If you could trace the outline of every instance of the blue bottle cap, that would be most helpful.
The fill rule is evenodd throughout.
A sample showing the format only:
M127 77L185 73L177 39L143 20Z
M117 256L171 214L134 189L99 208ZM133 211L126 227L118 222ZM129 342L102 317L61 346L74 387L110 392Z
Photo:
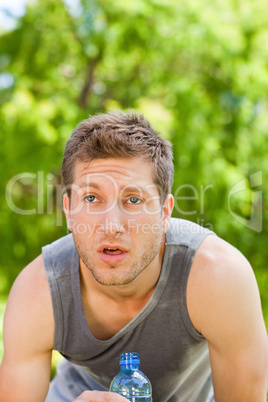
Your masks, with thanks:
M120 365L139 365L140 363L139 354L135 352L131 352L127 353L122 353L120 357Z

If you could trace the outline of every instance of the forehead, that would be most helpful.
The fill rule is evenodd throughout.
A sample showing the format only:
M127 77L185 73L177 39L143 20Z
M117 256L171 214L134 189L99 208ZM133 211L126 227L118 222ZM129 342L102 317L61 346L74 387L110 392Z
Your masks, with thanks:
M73 183L79 186L83 183L103 182L112 179L124 185L131 184L135 184L145 186L154 184L154 180L153 167L151 163L143 158L128 158L116 159L110 158L112 159L94 159L93 161L87 162L77 161L74 167Z

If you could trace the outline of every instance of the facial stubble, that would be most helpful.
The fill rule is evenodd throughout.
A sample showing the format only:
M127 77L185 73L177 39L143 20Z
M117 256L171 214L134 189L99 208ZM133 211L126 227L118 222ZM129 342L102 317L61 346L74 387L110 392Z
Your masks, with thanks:
M129 284L137 278L150 264L158 255L161 247L162 237L162 229L157 233L152 233L150 237L150 241L144 242L143 250L136 258L130 265L124 267L124 262L117 264L105 264L105 266L100 262L93 264L93 256L76 235L74 235L74 242L78 253L84 265L88 269L95 280L100 284L106 286L116 286ZM98 264L102 265L98 268L96 265Z

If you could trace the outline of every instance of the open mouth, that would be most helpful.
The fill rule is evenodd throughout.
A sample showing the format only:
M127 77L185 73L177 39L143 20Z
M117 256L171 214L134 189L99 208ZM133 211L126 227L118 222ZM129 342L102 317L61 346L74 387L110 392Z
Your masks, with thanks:
M127 257L128 253L128 251L118 246L103 245L99 250L99 256L102 262L106 264L116 264L120 263Z
M103 254L104 253L108 255L119 255L123 253L124 253L124 251L118 248L104 248L103 250Z

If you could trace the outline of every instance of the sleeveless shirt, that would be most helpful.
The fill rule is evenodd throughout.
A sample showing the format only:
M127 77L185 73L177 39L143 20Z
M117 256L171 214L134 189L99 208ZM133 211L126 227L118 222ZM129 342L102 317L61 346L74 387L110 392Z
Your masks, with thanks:
M166 235L166 241L161 273L154 292L144 308L123 328L111 338L107 340L96 339L91 333L87 323L83 307L80 288L80 280L79 257L74 244L71 233L42 248L44 263L52 299L55 323L54 349L58 351L68 360L73 363L89 377L108 390L111 380L119 372L119 362L120 354L124 352L139 352L141 363L140 368L152 382L153 402L188 402L193 401L200 402L213 401L213 394L208 347L207 341L193 326L188 314L186 302L186 290L188 278L194 256L202 241L212 232L194 223L181 219L172 218L169 229Z

